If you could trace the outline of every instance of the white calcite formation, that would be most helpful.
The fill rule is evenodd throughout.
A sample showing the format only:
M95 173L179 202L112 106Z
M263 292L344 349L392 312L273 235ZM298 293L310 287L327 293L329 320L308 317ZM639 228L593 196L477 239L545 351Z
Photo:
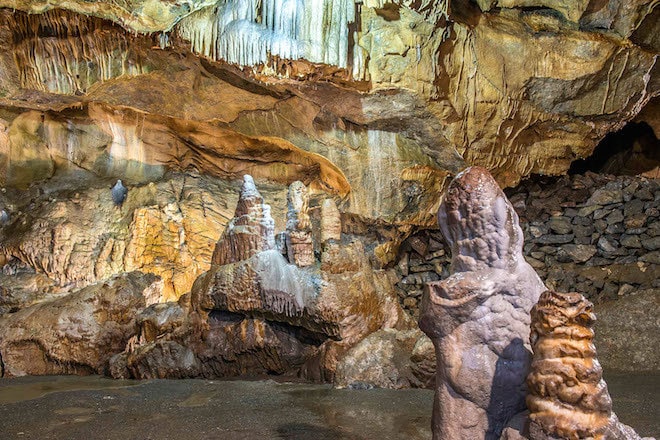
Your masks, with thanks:
M438 221L442 233L452 252L451 274L446 280L427 283L420 308L420 327L434 342L437 360L436 388L432 427L434 440L452 440L475 439L497 440L507 422L525 407L526 386L525 381L531 359L529 340L530 311L546 287L522 255L523 234L513 207L488 171L479 167L471 167L456 176L450 185L439 210Z
M349 67L349 24L356 20L357 3L351 0L229 0L220 3L214 8L208 8L193 14L181 21L177 28L180 36L190 41L193 51L215 60L222 59L228 62L246 66L253 66L265 63L273 56L288 59L296 59L303 58L309 61L333 65L344 68Z

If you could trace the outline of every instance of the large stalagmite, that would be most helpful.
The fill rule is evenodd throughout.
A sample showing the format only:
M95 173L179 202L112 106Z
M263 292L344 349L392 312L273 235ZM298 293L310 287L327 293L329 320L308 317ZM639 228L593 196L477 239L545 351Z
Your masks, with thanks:
M444 280L426 284L420 311L420 328L433 340L437 358L437 372L433 419L433 434L435 440L483 439L497 439L508 420L525 407L525 380L531 358L529 346L529 312L545 287L530 265L525 262L522 253L523 237L515 211L489 173L484 168L472 167L459 174L451 183L438 212L439 226L452 251L451 276Z

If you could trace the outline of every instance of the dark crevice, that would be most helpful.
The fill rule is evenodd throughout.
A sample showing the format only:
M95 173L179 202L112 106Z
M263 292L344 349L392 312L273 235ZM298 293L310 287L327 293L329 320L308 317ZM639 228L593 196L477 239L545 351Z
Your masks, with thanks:
M660 143L651 127L646 122L631 122L618 131L606 135L596 148L590 157L574 161L569 170L569 174L582 174L588 171L618 175L637 175L653 170L660 165Z

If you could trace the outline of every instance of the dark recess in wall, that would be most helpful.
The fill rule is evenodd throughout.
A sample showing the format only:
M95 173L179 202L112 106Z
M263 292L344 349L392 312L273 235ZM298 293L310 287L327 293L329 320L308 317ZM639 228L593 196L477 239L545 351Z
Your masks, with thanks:
M588 171L617 175L635 175L644 173L652 170L660 165L660 142L651 127L646 122L632 122L625 125L621 130L610 133L600 142L590 157L574 161L569 170L569 175L582 174Z

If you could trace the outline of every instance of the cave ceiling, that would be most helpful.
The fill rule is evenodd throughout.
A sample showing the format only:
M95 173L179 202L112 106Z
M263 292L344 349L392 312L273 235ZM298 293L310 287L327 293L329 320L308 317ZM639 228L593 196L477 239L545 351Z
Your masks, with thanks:
M296 179L345 201L344 209L359 215L422 225L432 225L438 196L448 176L471 164L488 168L502 186L509 186L532 174L564 174L574 160L588 156L607 133L618 129L641 114L656 128L658 113L642 109L656 108L660 85L658 70L658 1L467 0L441 1L328 0L170 1L0 0L0 184L22 187L68 167L139 183L157 179L168 169L191 170L233 180L246 173L284 185Z

